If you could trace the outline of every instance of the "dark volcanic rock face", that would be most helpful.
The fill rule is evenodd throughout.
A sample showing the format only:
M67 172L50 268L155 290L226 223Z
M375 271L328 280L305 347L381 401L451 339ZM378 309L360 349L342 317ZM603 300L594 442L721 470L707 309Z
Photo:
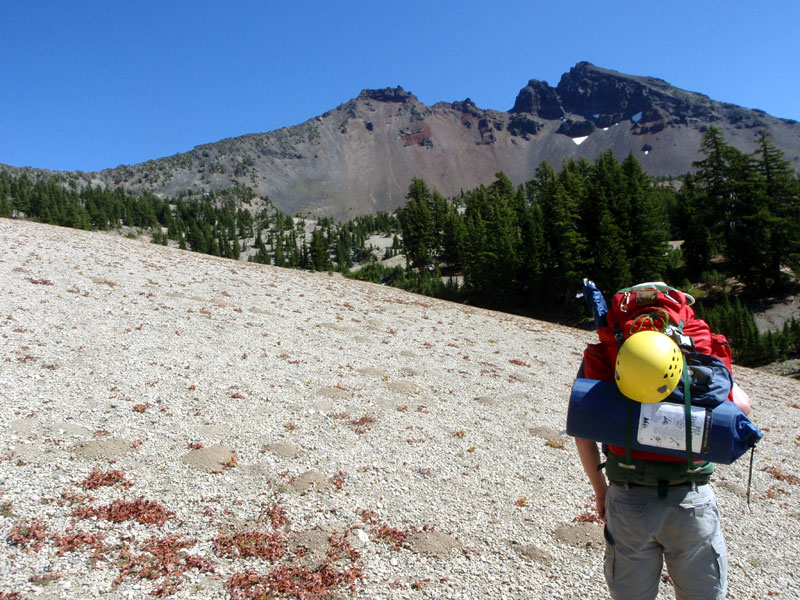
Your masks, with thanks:
M362 90L362 91L359 97L361 98L373 100L381 102L404 102L415 101L418 99L412 94L404 90L400 85L395 88L373 89Z
M556 133L564 135L573 138L578 138L590 135L595 128L594 124L588 120L579 120L567 119L562 122Z
M532 136L537 134L543 125L528 115L522 114L514 114L509 120L507 127L508 131L513 135L522 137L527 140Z
M588 63L579 63L562 77L556 89L559 97L568 112L574 113L597 119L594 115L614 115L614 121L626 119L652 108L651 87L644 84L637 78L621 76L612 72L598 69Z
M560 119L564 114L559 97L555 89L549 86L546 81L530 80L527 86L520 91L513 107L510 112L513 114L518 113L527 113L534 114L543 119Z
M597 67L587 62L581 62L564 74L555 89L542 81L532 80L519 93L511 113L531 113L545 119L559 119L569 114L578 115L591 121L597 127L607 127L631 118L635 123L649 123L666 119L675 123L680 122L685 123L691 118L713 121L715 117L712 110L710 101L706 96L680 90L657 78L626 75ZM575 129L573 124L560 128L559 132L570 136Z

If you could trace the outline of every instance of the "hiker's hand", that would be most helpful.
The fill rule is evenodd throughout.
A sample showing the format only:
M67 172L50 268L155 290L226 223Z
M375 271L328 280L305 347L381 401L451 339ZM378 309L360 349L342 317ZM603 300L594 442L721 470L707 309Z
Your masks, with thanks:
M606 522L605 515L605 509L606 489L603 489L601 493L596 493L595 497L596 499L596 508L598 515L603 522Z

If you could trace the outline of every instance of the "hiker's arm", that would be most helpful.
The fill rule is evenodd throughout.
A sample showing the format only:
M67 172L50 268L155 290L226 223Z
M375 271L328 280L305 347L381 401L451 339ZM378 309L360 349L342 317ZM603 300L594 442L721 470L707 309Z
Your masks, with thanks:
M601 519L605 520L605 503L607 484L604 473L597 469L601 462L600 453L596 442L580 438L575 438L578 453L584 470L593 488L596 499L596 509Z
M751 405L749 395L734 381L731 393L732 401L745 415L749 415L751 409Z

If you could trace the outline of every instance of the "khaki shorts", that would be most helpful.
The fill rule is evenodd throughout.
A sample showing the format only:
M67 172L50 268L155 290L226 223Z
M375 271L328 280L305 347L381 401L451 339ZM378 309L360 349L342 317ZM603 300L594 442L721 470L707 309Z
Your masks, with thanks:
M719 514L714 494L709 485L670 487L666 498L660 499L656 488L616 485L609 486L606 498L606 530L605 576L612 597L616 600L653 600L657 596L663 560L675 585L677 595L683 600L723 600L726 594L728 557L720 527Z

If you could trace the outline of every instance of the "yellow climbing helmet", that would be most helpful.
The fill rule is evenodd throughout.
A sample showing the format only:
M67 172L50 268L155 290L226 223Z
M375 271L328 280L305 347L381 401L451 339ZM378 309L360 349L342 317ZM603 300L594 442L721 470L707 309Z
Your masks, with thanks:
M672 393L680 381L683 367L683 357L676 343L668 336L660 332L652 330L638 331L624 341L617 355L615 378L619 390L627 397L642 403L656 403L662 401Z

